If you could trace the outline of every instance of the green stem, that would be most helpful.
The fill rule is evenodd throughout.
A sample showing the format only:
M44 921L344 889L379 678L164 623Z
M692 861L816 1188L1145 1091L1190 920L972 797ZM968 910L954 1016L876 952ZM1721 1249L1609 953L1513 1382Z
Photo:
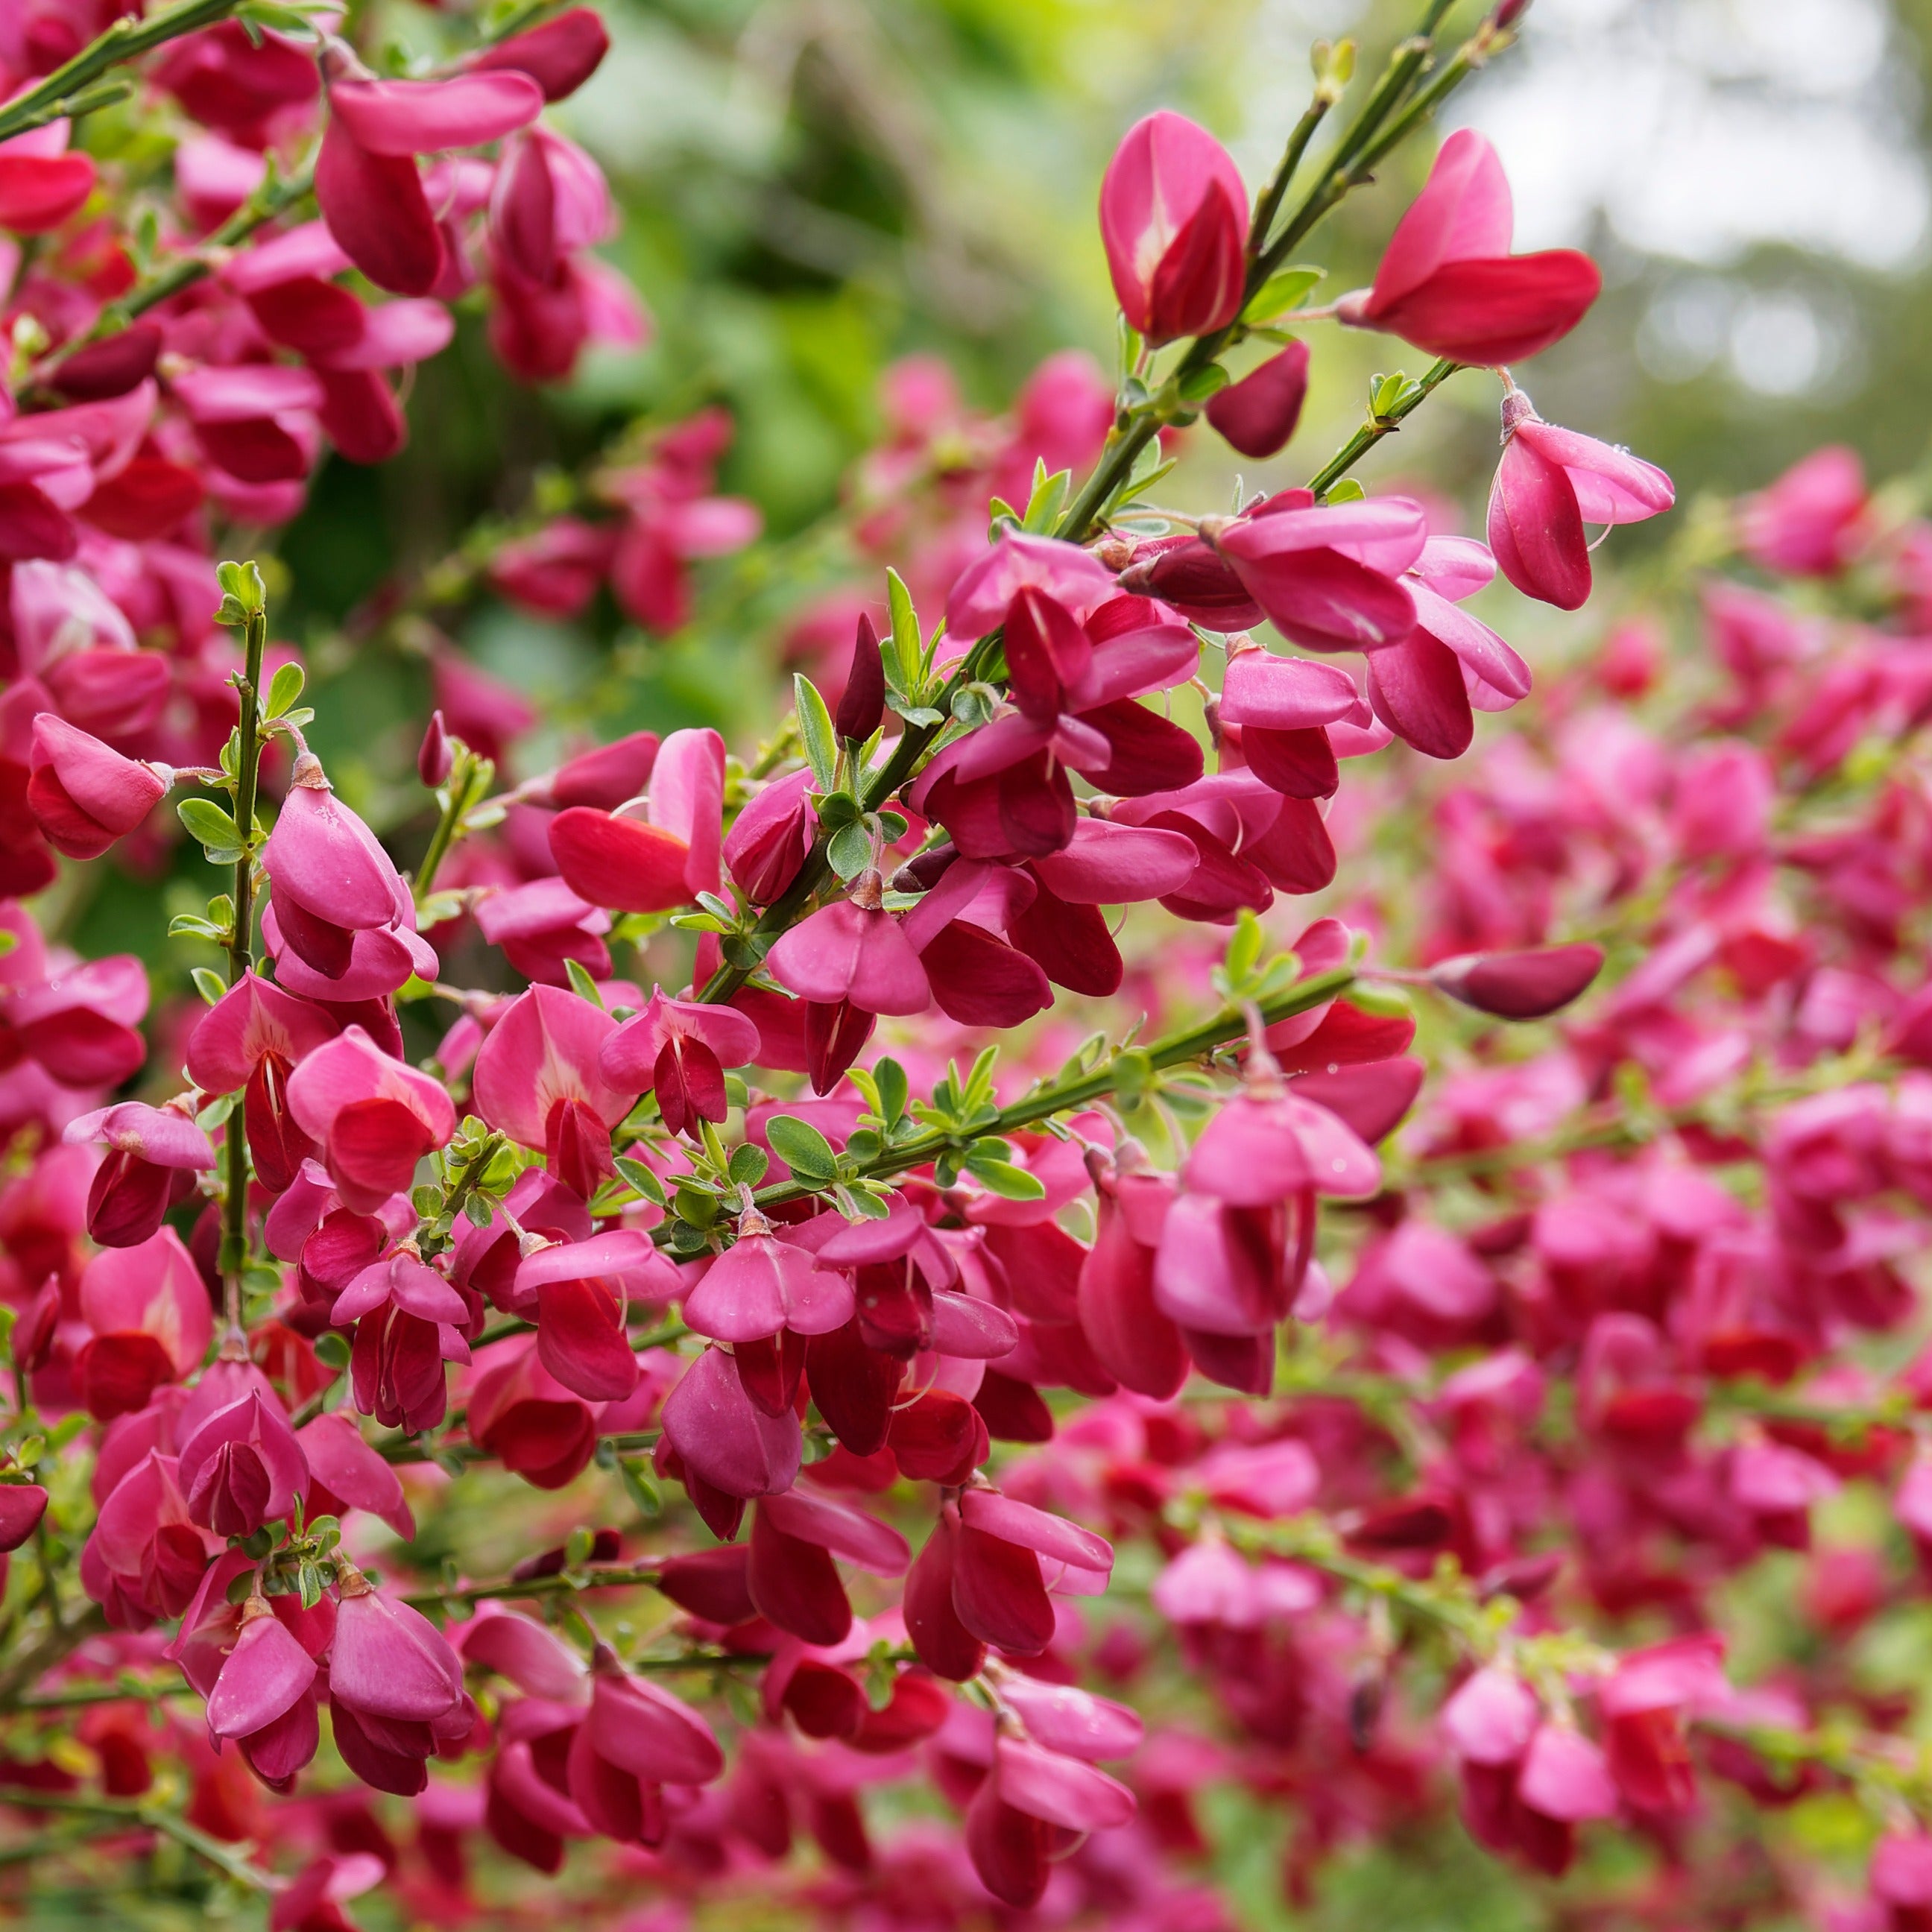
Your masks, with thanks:
M642 1587L656 1584L659 1572L654 1563L612 1568L560 1571L550 1574L520 1579L507 1576L450 1588L422 1592L404 1598L402 1601L418 1610L426 1610L454 1604L472 1604L486 1600L571 1594L594 1589Z
M236 1882L267 1893L277 1888L274 1880L246 1857L176 1814L138 1801L92 1798L10 1787L4 1796L8 1805L119 1822L129 1831L146 1829L168 1836Z
M1292 248L1366 172L1354 168L1427 64L1435 32L1454 0L1429 0L1418 34L1396 50L1367 103L1350 126L1300 208L1273 243L1266 242L1260 224L1251 226L1245 298L1252 299ZM1099 461L1053 532L1058 539L1077 544L1088 538L1147 446L1176 411L1172 392L1180 378L1206 367L1244 332L1239 321L1193 342L1160 393L1126 411L1111 432ZM724 963L696 996L711 1004L727 1000L746 982L776 937L797 922L833 878L827 856L829 836L822 832L792 886L762 914L744 944L751 956L746 963ZM924 754L945 728L954 694L980 675L998 640L981 638L948 680L936 703L942 722L902 731L892 756L866 788L864 808L874 811L913 775ZM1357 435L1322 473L1330 486L1456 366L1438 364L1406 409ZM1324 109L1318 98L1292 137L1262 204L1270 223ZM1469 70L1466 62L1431 92L1432 104Z
M0 141L45 124L76 112L76 97L113 66L138 58L170 40L224 20L237 10L242 0L183 0L183 3L141 20L124 16L31 88L0 108Z
M178 1679L150 1682L124 1681L110 1683L86 1683L67 1686L50 1691L22 1696L14 1707L22 1712L40 1712L86 1707L112 1702L137 1701L152 1703L178 1696L197 1695L190 1685Z
M1307 486L1320 500L1368 451L1396 429L1442 382L1465 365L1440 358L1421 377L1414 389L1386 416L1372 418L1361 427L1311 480Z
M228 981L232 987L250 971L254 962L255 830L260 749L260 686L267 636L266 608L250 614L244 631L244 668L236 683L241 713L238 728L235 818L241 849L234 868L233 916L228 947ZM224 1284L226 1320L230 1333L242 1329L244 1304L242 1277L248 1254L247 1214L248 1156L244 1108L238 1103L232 1108L225 1125L226 1184L218 1264Z
M430 895L440 864L460 835L464 818L494 776L494 763L476 757L466 746L457 748L451 778L445 789L445 804L413 884L413 898L419 909Z
M1245 1034L1249 1024L1245 1012L1226 1009L1208 1019L1160 1040L1148 1048L1124 1050L1090 1072L1066 1077L1041 1086L968 1133L934 1128L886 1150L843 1178L875 1178L896 1174L931 1162L947 1150L983 1137L1004 1136L1112 1095L1122 1084L1144 1082L1148 1073L1198 1060ZM1325 1004L1347 990L1356 979L1353 968L1343 967L1301 980L1286 992L1258 1005L1261 1016L1269 1024ZM815 1191L794 1180L758 1190L753 1199L760 1208L799 1199Z

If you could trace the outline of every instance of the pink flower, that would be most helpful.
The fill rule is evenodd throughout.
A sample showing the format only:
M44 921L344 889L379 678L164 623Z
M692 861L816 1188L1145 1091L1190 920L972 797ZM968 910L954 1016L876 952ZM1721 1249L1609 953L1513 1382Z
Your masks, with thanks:
M603 1178L614 1174L609 1134L628 1111L629 1102L601 1072L599 1054L615 1034L615 1024L603 1010L570 991L539 985L520 994L502 1012L478 1054L472 1078L475 1104L484 1119L525 1147L544 1150L554 1176L588 1201Z
M1000 1736L994 1745L992 1767L970 1804L966 1821L966 1844L975 1870L989 1891L1004 1904L1024 1910L1037 1904L1045 1892L1060 1834L1118 1828L1133 1817L1136 1802L1128 1789L1092 1766L1010 1736Z
M94 1173L88 1199L88 1232L103 1246L124 1248L139 1245L156 1234L166 1212L193 1192L193 1174L214 1168L215 1152L206 1133L181 1112L126 1101L69 1122L62 1137L68 1144L106 1144L110 1151Z
M624 1312L631 1298L662 1302L674 1292L679 1281L673 1264L657 1253L647 1234L634 1229L616 1229L581 1240L536 1249L524 1257L516 1275L512 1305L530 1314L537 1324L539 1355L544 1367L568 1388L592 1401L621 1401L637 1386L639 1366L625 1334Z
M1415 602L1402 577L1421 557L1427 525L1420 505L1402 497L1366 500L1318 509L1306 490L1280 492L1232 520L1210 520L1202 531L1205 548L1228 566L1258 610L1290 640L1312 650L1371 650L1401 640L1415 624ZM1150 575L1148 586L1158 596L1170 594ZM1180 568L1172 552L1162 560L1170 570Z
M288 1516L297 1495L308 1488L308 1463L278 1400L254 1390L209 1415L182 1444L178 1463L191 1519L224 1537L248 1536L268 1522Z
M436 1424L446 1412L446 1362L468 1363L471 1357L463 1331L470 1322L470 1307L460 1292L412 1251L398 1250L360 1270L335 1298L329 1318L334 1327L356 1324L350 1364L352 1390L358 1409L386 1426L415 1432Z
M19 235L38 235L59 227L85 203L95 183L95 166L90 156L67 153L68 123L62 120L15 136L0 145L0 228Z
M1145 118L1128 131L1109 164L1100 191L1100 226L1114 290L1128 322L1153 344L1213 332L1232 322L1241 308L1249 217L1246 190L1232 160L1206 130L1180 116L1162 110Z
M1587 255L1559 249L1521 256L1510 254L1514 214L1508 182L1492 147L1474 130L1454 132L1442 146L1424 190L1398 225L1384 254L1371 290L1345 298L1338 310L1345 322L1394 333L1434 356L1490 367L1533 356L1570 332L1591 306L1601 287L1601 274Z
M380 1052L360 1026L351 1025L342 1035L310 1052L288 1082L288 1107L299 1127L323 1149L323 1160L345 1205L359 1214L374 1214L392 1195L407 1191L420 1159L448 1143L456 1128L454 1108L440 1083Z
M319 1152L316 1143L296 1124L288 1108L287 1081L295 1064L335 1035L335 1022L321 1010L250 971L199 1018L188 1043L186 1064L189 1076L207 1093L218 1094L242 1088L244 1122L256 1176L271 1192L282 1193L292 1184L304 1161Z
M529 1340L494 1346L478 1358L489 1362L471 1386L466 1422L471 1439L538 1489L556 1489L568 1484L587 1466L596 1448L596 1414L588 1401L554 1377L544 1365L536 1342Z
M1210 399L1204 412L1209 422L1232 447L1241 454L1260 460L1274 455L1290 440L1297 426L1306 392L1310 352L1306 344L1297 340Z
M1280 657L1257 648L1239 648L1239 640L1230 643L1219 710L1221 724L1237 728L1240 761L1265 782L1288 796L1313 797L1331 796L1340 782L1336 755L1324 728L1331 724L1366 724L1370 716L1354 680L1339 667L1318 661Z
M656 989L646 1007L610 1034L602 1044L598 1064L602 1076L623 1094L654 1090L665 1126L672 1133L682 1133L698 1118L722 1124L729 1111L724 1081L724 1068L746 1065L758 1058L760 1050L758 1028L748 1018L728 1007L668 998Z
M510 69L433 82L340 80L329 89L330 115L316 170L316 196L331 232L351 260L379 286L409 296L428 296L436 286L445 266L445 245L412 157L446 148L474 146L497 139L532 121L543 106L543 92L526 74Z
M1465 956L1439 962L1430 972L1431 982L1464 1004L1505 1019L1526 1020L1544 1017L1571 1004L1593 982L1604 964L1603 949L1588 942L1515 952Z
M26 802L50 842L68 857L82 860L97 858L121 837L139 827L166 793L172 778L167 768L128 759L52 713L43 712L34 719Z
M1675 490L1665 472L1620 449L1541 421L1522 392L1514 391L1504 401L1505 447L1490 498L1487 534L1497 563L1509 580L1526 594L1567 610L1580 608L1590 594L1592 577L1586 522L1612 526L1644 520L1672 507Z
M574 892L592 904L623 911L659 911L687 904L700 892L716 892L718 885L724 777L724 743L715 730L694 730L674 733L663 742L652 770L647 820L575 806L560 812L548 830L550 849L562 876Z
M1738 511L1740 538L1748 555L1768 570L1786 575L1829 577L1840 572L1857 554L1869 535L1869 500L1861 463L1855 452L1844 446L1831 446L1810 453L1762 490L1741 500Z
M1467 538L1431 538L1406 582L1417 608L1417 624L1404 640L1368 655L1366 676L1370 702L1378 718L1404 741L1430 757L1459 758L1474 738L1474 710L1506 710L1528 694L1532 682L1528 665L1488 626L1456 608L1456 602L1485 586L1494 575L1495 563L1484 545Z
M76 1363L87 1406L101 1420L144 1406L156 1385L184 1377L200 1365L213 1336L213 1318L207 1292L194 1262L173 1230L164 1228L140 1244L104 1250L88 1263L80 1280L80 1314L94 1333Z
M878 906L862 907L854 899L842 899L824 908L782 934L767 956L768 968L779 983L807 1000L824 1004L847 1003L866 1013L909 1014L923 1011L931 1002L931 989L926 971L896 916Z
M497 71L508 69L527 74L538 82L548 103L568 98L596 70L609 46L608 34L596 9L579 5L471 56L466 64L472 72Z
M892 1579L904 1574L909 1558L908 1546L896 1532L845 1504L794 1490L763 1497L756 1507L750 1540L748 1583L752 1604L766 1619L809 1645L836 1645L843 1641L852 1626L851 1610L832 1559L835 1556L879 1576Z

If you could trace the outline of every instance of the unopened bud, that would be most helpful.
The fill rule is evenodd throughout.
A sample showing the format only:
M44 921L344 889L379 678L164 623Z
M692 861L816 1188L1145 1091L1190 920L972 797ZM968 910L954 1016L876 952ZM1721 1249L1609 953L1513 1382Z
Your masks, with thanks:
M1604 950L1592 943L1578 944L1515 952L1466 955L1439 963L1430 974L1430 982L1439 990L1464 1004L1498 1018L1520 1021L1544 1017L1569 1005L1592 984L1603 965Z
M434 710L419 748L416 768L423 785L434 791L447 782L454 769L454 752L441 710Z

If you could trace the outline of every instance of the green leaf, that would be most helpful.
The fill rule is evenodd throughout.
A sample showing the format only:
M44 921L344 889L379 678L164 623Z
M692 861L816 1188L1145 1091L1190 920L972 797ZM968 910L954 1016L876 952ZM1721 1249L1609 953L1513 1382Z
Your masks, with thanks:
M832 835L826 848L828 862L841 880L850 881L866 869L872 859L872 835L869 827L862 819L844 826Z
M192 970L191 976L196 989L206 1002L212 1006L218 1004L229 990L223 977L208 968L197 967Z
M653 1171L646 1164L629 1156L615 1156L614 1165L619 1174L641 1196L662 1207L667 1198L662 1184Z
M604 1002L592 976L580 962L573 958L567 958L565 962L566 973L573 990L581 998L590 1002L601 1011L604 1010Z
M1324 494L1322 501L1329 505L1364 500L1366 494L1364 487L1358 479L1352 477L1341 479Z
M772 1118L766 1124L766 1136L772 1148L797 1178L808 1184L821 1184L832 1181L837 1171L836 1157L828 1141L814 1126L795 1117L781 1114Z
M837 763L836 741L831 717L824 700L812 680L801 674L794 674L795 708L802 746L820 789L830 794L836 786Z
M733 1150L728 1166L728 1175L734 1185L755 1187L764 1180L770 1166L769 1158L763 1149L750 1142L742 1144Z
M206 799L190 798L182 801L177 807L177 815L190 835L206 849L234 850L238 848L241 838L234 819L228 812Z
M314 1354L325 1365L339 1372L349 1366L352 1351L348 1338L340 1331L326 1331L316 1339L314 1345Z
M1071 472L1065 469L1048 475L1043 460L1036 458L1033 486L1024 520L1024 528L1031 533L1048 534L1056 526L1071 490Z
M1250 324L1266 322L1298 306L1311 289L1324 278L1325 272L1318 268L1296 266L1280 272L1259 290L1242 310L1240 321Z
M878 1114L888 1130L904 1115L909 1094L909 1083L905 1069L895 1060L887 1057L878 1062L873 1071L879 1099Z
M1046 1190L1041 1180L1031 1173L1007 1161L969 1155L964 1164L966 1170L993 1193L1012 1200L1035 1200L1044 1198Z
M266 590L260 571L253 561L241 562L231 561L221 562L217 567L218 584L226 598L241 605L244 617L260 612L266 608Z
M1188 374L1178 385L1182 399L1193 405L1204 403L1228 384L1231 380L1228 371L1218 364L1210 364Z
M891 654L886 662L888 670L895 674L891 680L898 690L910 695L916 692L923 673L923 646L918 617L909 590L895 569L887 568Z
M1225 972L1231 989L1244 986L1259 962L1265 940L1264 931L1252 910L1244 909L1238 919L1225 955Z
M641 1516L649 1521L656 1521L662 1514L662 1496L646 1464L635 1457L620 1458L617 1468L625 1489Z
M271 680L262 712L268 718L280 718L290 710L302 694L305 682L304 674L301 665L290 662L279 667Z

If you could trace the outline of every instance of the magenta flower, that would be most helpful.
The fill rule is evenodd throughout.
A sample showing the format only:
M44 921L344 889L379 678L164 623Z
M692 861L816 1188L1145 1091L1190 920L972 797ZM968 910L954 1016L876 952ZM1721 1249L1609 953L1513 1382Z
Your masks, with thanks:
M336 1328L356 1324L350 1367L352 1390L358 1409L386 1426L415 1432L440 1423L446 1411L446 1362L468 1363L471 1357L464 1334L472 1311L461 1293L410 1250L397 1250L364 1268L336 1296L329 1319Z
M1274 455L1291 440L1299 419L1307 388L1310 352L1306 344L1297 340L1210 399L1204 412L1209 422L1232 447L1241 454L1260 460Z
M288 1108L287 1081L296 1064L336 1034L337 1022L322 1010L250 971L199 1018L188 1040L185 1061L189 1077L208 1094L244 1090L244 1124L257 1178L272 1192L280 1193L292 1184L303 1161L319 1152L316 1143L296 1124Z
M256 1390L209 1415L182 1444L178 1477L186 1491L190 1518L224 1537L246 1537L268 1522L288 1516L296 1496L308 1489L308 1462L279 1401Z
M1182 116L1164 110L1148 116L1128 131L1109 164L1100 192L1100 226L1114 290L1128 322L1154 344L1223 328L1239 313L1243 295L1248 225L1247 194L1238 171L1225 150L1204 129Z
M85 203L96 181L94 165L90 156L68 153L68 126L64 119L19 134L0 144L0 227L20 235L38 235L59 227Z
M1844 571L1871 536L1870 501L1861 462L1855 452L1843 446L1831 446L1810 453L1762 490L1742 499L1737 511L1740 539L1748 554L1766 569L1784 575L1829 578Z
M1414 603L1402 577L1422 555L1427 525L1420 506L1404 498L1378 499L1317 509L1308 492L1292 490L1264 500L1235 518L1204 521L1199 540L1160 554L1145 570L1137 566L1122 581L1175 603L1190 616L1198 614L1184 585L1162 581L1191 568L1231 571L1244 596L1207 616L1214 628L1240 628L1264 616L1292 641L1314 650L1373 650L1406 636L1415 622Z
M356 1426L346 1414L337 1412L316 1416L296 1432L296 1439L308 1466L310 1483L304 1496L304 1514L311 1518L326 1514L344 1515L353 1508L365 1510L385 1522L399 1538L409 1542L416 1536L414 1517L393 1466L365 1442Z
M1576 944L1514 952L1464 956L1439 962L1430 972L1431 982L1462 1003L1509 1020L1524 1020L1544 1017L1571 1004L1593 982L1604 964L1603 949L1591 943Z
M968 1850L982 1882L1003 1903L1024 1910L1036 1904L1045 1892L1054 1856L1070 1834L1076 1838L1093 1831L1118 1828L1133 1817L1136 1802L1129 1789L1092 1766L1018 1738L1002 1735L994 1744L992 1766L968 1808L965 1833Z
M338 80L329 90L330 113L315 174L317 199L332 235L356 265L378 286L406 296L425 296L435 287L444 269L446 247L412 158L419 154L493 141L533 121L544 104L542 90L528 76L512 69L430 82Z
M848 1505L794 1489L764 1497L756 1506L749 1544L748 1585L753 1605L770 1622L809 1645L836 1645L843 1641L853 1625L850 1606L832 1558L836 1558L881 1577L895 1578L904 1574L910 1552L898 1533Z
M345 1205L360 1214L375 1213L392 1195L407 1191L420 1159L448 1142L457 1126L454 1107L440 1083L380 1052L360 1026L351 1025L340 1036L310 1052L288 1079L288 1108L298 1126L323 1149L322 1160Z
M274 1614L268 1600L253 1594L242 1606L238 1630L208 1696L208 1725L214 1736L236 1740L260 1775L282 1788L312 1758L320 1738L313 1690L319 1673L315 1660Z
M556 1489L569 1484L588 1464L596 1448L597 1416L590 1403L554 1376L544 1365L536 1342L528 1340L494 1345L477 1358L484 1366L470 1388L466 1423L472 1440L538 1489Z
M573 891L590 904L632 913L664 910L690 902L699 892L716 892L718 886L724 778L723 742L715 730L694 730L674 733L664 740L652 767L647 820L575 805L559 813L549 827L549 845L560 871Z
M546 102L553 103L571 96L597 70L609 47L609 37L596 9L578 5L471 56L466 64L472 73L514 70L537 81Z
M1498 635L1455 605L1491 580L1496 565L1483 545L1468 538L1431 538L1406 582L1416 606L1416 627L1401 641L1369 654L1366 662L1367 695L1376 716L1397 736L1426 755L1444 759L1459 757L1474 739L1474 710L1504 710L1528 694L1532 682L1528 665Z
M1338 667L1318 661L1285 658L1231 642L1218 712L1222 725L1236 727L1241 762L1270 787L1291 797L1330 796L1339 784L1339 768L1325 728L1332 724L1366 724L1370 714L1354 680Z
M1522 392L1516 390L1505 398L1503 411L1505 446L1490 498L1487 535L1496 562L1510 581L1525 593L1564 610L1578 609L1588 598L1592 580L1586 523L1610 526L1642 520L1672 507L1675 489L1664 472L1622 450L1541 421Z
M536 1249L523 1258L516 1274L512 1306L531 1314L537 1324L539 1355L544 1367L568 1389L591 1401L617 1401L629 1395L638 1382L638 1364L625 1334L624 1311L632 1298L656 1302L668 1300L680 1284L673 1263L658 1254L648 1235L634 1229L616 1229L586 1240Z
M143 1407L158 1384L185 1377L200 1365L213 1336L213 1315L199 1271L174 1231L166 1228L137 1244L108 1249L91 1259L80 1279L80 1312L94 1334L80 1352L75 1364L84 1398L91 1412L100 1420Z
M362 820L336 800L318 764L309 758L298 762L297 776L263 851L263 863L273 892L276 938L316 974L337 978L346 973L353 958L356 934L414 926L412 903L392 863Z
M612 960L602 936L610 929L609 915L581 898L560 878L553 877L497 890L482 897L475 909L478 927L488 944L500 949L510 964L530 980L561 988L570 984L567 962L574 960L599 982L610 977Z
M782 934L766 958L769 968L778 982L805 999L827 1005L846 1002L864 1013L905 1014L922 1012L931 1002L931 988L924 968L896 916L878 907L862 907L854 899L842 899L824 908Z
M1492 147L1474 130L1462 128L1444 141L1424 189L1402 219L1385 250L1371 290L1345 298L1338 310L1344 322L1391 332L1431 354L1456 362L1494 366L1533 356L1568 334L1586 313L1601 288L1601 274L1588 256L1568 249L1511 256L1513 209L1508 183Z
M142 824L169 789L172 774L165 767L129 759L51 712L43 712L34 719L26 798L28 806L49 842L68 857L80 860L97 858L118 840Z
M526 1147L544 1150L553 1176L586 1201L604 1179L614 1174L610 1132L629 1110L626 1096L606 1081L600 1069L599 1052L615 1034L615 1024L603 1010L569 991L537 985L520 995L502 1012L476 1056L472 1088L477 1110L488 1122Z
M696 1333L734 1345L764 1340L788 1330L798 1335L824 1334L843 1326L854 1314L853 1287L847 1276L819 1268L813 1255L766 1232L746 1232L710 1264L684 1302L685 1320Z
M159 1231L165 1214L194 1192L193 1175L215 1166L215 1152L206 1133L183 1113L172 1108L157 1108L136 1102L124 1102L70 1121L62 1138L69 1145L105 1143L110 1151L94 1174L88 1197L88 1232L102 1246L124 1248L144 1243Z
M724 1068L746 1065L759 1058L759 1031L752 1019L728 1007L671 998L655 988L647 1006L610 1034L601 1046L598 1065L604 1078L624 1094L654 1090L665 1126L672 1133L682 1133L698 1118L722 1123L729 1111L724 1081Z

